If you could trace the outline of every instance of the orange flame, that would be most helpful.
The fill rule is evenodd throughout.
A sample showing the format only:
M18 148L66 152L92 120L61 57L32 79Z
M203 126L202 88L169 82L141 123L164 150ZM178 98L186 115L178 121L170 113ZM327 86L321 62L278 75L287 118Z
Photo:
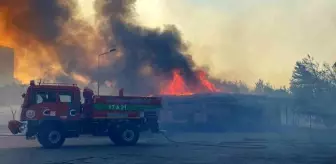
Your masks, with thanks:
M199 79L201 83L204 87L206 87L207 90L211 92L220 92L220 90L216 88L214 84L213 84L207 79L206 74L204 71L199 71L198 76Z
M174 95L179 96L192 95L196 93L207 92L220 92L220 90L216 88L214 84L213 84L207 79L206 74L205 72L201 71L200 71L197 73L198 77L197 77L200 82L199 86L194 90L190 89L187 85L185 81L181 75L179 70L174 70L173 73L173 77L171 81L169 82L167 86L162 89L161 90L160 94L165 95Z
M23 83L29 83L30 80L37 79L46 79L53 82L58 75L67 76L71 76L80 83L88 83L89 78L74 72L70 74L65 73L64 69L61 63L60 54L57 54L57 47L51 43L48 43L23 30L12 23L14 19L17 15L24 16L25 12L31 11L28 0L20 1L22 0L14 0L7 4L12 5L8 7L0 7L0 46L3 46L13 48L15 52L14 71L14 78ZM55 42L64 44L65 45L75 45L83 48L84 51L80 62L85 64L88 68L92 69L96 67L96 62L85 62L88 61L93 61L97 60L95 56L89 54L94 54L102 51L95 45L102 45L101 40L93 26L87 24L86 20L76 15L72 15L71 20L62 25L62 30L60 35ZM36 24L39 22L38 18L34 18L35 15L29 15L28 13L27 19L20 20L20 26L29 26L32 24ZM61 5L67 5L63 0ZM45 27L38 26L38 28L43 28ZM73 9L75 13L77 9Z
M23 15L26 10L29 3L23 0L21 4L16 4L17 1L9 3L17 6L11 10L5 7L0 8L0 46L10 47L15 49L15 70L14 77L20 81L24 83L28 83L30 78L31 79L45 76L46 72L42 70L48 70L48 74L52 75L52 76L62 71L58 61L58 59L52 47L43 43L30 35L30 34L20 30L17 26L12 23L13 19L18 15ZM28 20L20 20L22 24L34 24L35 19L30 21ZM48 68L41 68L45 66L48 66Z
M181 77L180 72L179 70L174 70L173 73L173 77L172 81L168 84L169 85L159 92L164 95L191 95L194 93L190 91L186 85L183 78Z

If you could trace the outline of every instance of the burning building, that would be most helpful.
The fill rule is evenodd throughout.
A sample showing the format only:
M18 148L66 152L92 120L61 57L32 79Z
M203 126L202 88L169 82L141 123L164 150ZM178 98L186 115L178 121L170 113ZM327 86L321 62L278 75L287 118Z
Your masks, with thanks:
M0 46L0 83L1 86L10 84L14 82L14 50L10 48Z

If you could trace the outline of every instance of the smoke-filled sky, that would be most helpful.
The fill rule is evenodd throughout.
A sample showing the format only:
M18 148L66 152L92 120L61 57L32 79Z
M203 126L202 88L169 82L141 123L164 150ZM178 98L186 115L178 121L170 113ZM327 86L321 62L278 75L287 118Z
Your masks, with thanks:
M169 23L175 24L182 32L184 37L191 45L191 49L196 63L207 65L211 68L211 73L221 78L228 79L242 79L250 84L256 81L259 77L269 81L275 85L287 85L294 65L296 61L301 59L309 53L319 61L326 61L332 63L336 61L336 17L336 0L140 0L136 6L139 14L139 18L143 24L150 26L157 26Z
M309 53L318 60L332 62L336 60L333 52L336 48L335 26L336 14L334 10L336 4L335 0L137 0L134 6L134 0L77 0L83 16L95 26L91 26L81 20L77 19L77 12L69 10L74 8L70 1L59 0L60 4L52 5L57 0L51 0L46 3L42 0L28 0L23 2L16 0L4 0L0 5L0 9L7 9L0 16L7 18L0 21L0 27L1 43L7 46L16 48L16 76L25 81L33 76L40 77L46 72L63 77L70 77L85 81L85 77L96 79L97 74L94 70L97 62L88 62L96 59L95 54L116 43L120 50L111 61L108 75L121 84L126 84L122 79L127 79L125 72L134 73L134 77L140 86L145 83L140 83L141 79L149 85L144 78L143 73L135 72L135 68L148 72L146 65L154 65L155 71L151 76L171 71L175 68L180 68L188 72L194 67L194 62L199 66L206 66L215 77L228 80L242 80L252 85L259 77L277 86L287 84L296 61L305 56ZM161 30L144 28L144 26L151 27L162 27L166 24L172 24L176 26L165 27ZM128 80L129 85L136 87L133 80ZM193 62L189 62L188 55L192 56ZM45 10L50 11L45 14L39 14ZM134 7L137 14L132 13ZM133 61L142 61L137 63ZM172 61L163 63L168 60Z
M188 46L182 36L180 31L173 25L168 25L162 28L151 28L141 25L136 19L136 0L97 0L87 6L79 5L73 1L57 0L28 0L24 1L18 0L1 0L0 5L0 44L15 49L15 78L24 83L32 79L42 79L46 81L71 82L79 82L85 86L99 80L109 83L112 88L127 88L128 93L145 95L160 93L162 88L170 83L175 71L181 72L182 79L187 83L189 88L194 88L200 91L207 90L203 84L203 77L191 57ZM78 9L92 7L95 12L82 11L92 14L93 24L89 24L78 15ZM117 52L105 56L97 55L113 47L117 48ZM99 70L96 64L100 65Z

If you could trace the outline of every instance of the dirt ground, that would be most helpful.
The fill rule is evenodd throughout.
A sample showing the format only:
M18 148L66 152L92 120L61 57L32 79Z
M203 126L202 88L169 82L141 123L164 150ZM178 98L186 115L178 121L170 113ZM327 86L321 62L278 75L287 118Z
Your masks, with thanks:
M292 133L288 134L278 133L249 134L245 133L230 133L220 134L190 133L166 134L174 141L169 141L161 135L144 135L138 145L133 147L119 147L115 146L106 138L101 138L83 137L75 139L68 139L64 146L60 149L54 150L48 150L41 148L39 144L35 141L27 141L22 137L8 137L4 136L0 137L0 164L109 164L107 163L115 164L243 164L247 163L252 164L268 163L273 164L290 164L294 163L307 164L313 163L330 164L336 163L336 143L330 133L324 134L316 131L314 134L309 133Z

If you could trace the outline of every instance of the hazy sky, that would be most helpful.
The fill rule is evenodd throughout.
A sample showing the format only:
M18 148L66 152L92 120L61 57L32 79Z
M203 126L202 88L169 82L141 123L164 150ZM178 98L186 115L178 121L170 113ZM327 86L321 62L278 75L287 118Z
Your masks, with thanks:
M305 56L309 53L319 61L326 61L331 63L336 61L336 55L334 55L336 48L336 0L138 0L136 7L138 14L139 21L143 24L150 27L157 27L166 24L175 24L181 31L185 39L190 45L192 54L196 62L200 65L204 65L210 67L211 74L223 79L236 80L243 80L251 84L259 78L269 81L277 86L288 84L295 62ZM79 0L82 4L87 16L93 13L90 6L91 0Z

